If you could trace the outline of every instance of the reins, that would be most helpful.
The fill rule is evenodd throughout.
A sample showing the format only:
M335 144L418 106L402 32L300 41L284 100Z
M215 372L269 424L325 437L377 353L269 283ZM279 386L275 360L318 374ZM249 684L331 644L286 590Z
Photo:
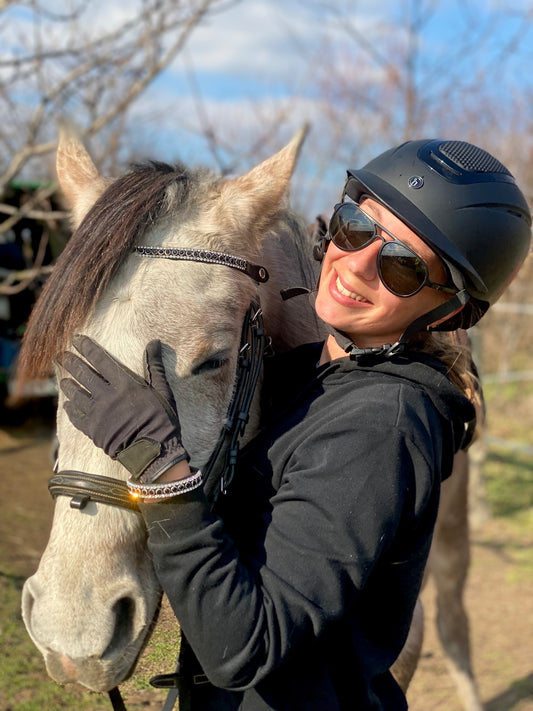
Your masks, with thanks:
M225 494L233 479L241 441L244 436L250 410L260 373L266 342L263 326L262 312L258 301L252 301L244 317L233 395L218 441L210 458L203 469L205 494L212 507L220 495ZM106 476L71 470L64 470L54 473L47 484L52 497L62 496L71 497L70 506L81 511L90 500L139 513L138 503L131 496L125 482ZM265 267L251 263L244 259L224 253L205 250L192 250L138 246L133 250L141 256L218 264L239 270L259 283L265 283L269 277ZM178 695L177 684L180 675L178 669L174 673L157 675L149 681L155 688L170 688L162 711L172 711ZM107 693L114 711L127 711L119 690L116 686Z

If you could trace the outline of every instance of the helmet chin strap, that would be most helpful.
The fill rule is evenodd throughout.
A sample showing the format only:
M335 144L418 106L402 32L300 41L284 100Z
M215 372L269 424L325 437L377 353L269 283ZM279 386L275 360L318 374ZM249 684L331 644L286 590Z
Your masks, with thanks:
M449 317L465 305L470 297L464 288L447 301L416 319L407 327L398 340L393 344L385 344L379 347L367 348L358 348L345 333L328 326L328 330L332 333L339 345L349 354L350 358L357 361L368 358L390 358L403 352L406 348L408 339L418 333L431 329L431 324L437 324Z
M405 349L409 338L422 331L431 330L431 325L444 321L463 307L470 299L468 292L463 288L442 304L417 318L407 327L398 340L393 344L385 344L381 346L369 348L360 348L356 346L347 334L327 324L326 325L328 332L333 335L337 343L349 356L353 360L358 361L369 358L389 358L402 353ZM307 294L312 302L317 293L305 287L293 287L281 291L282 300L286 300L300 295Z

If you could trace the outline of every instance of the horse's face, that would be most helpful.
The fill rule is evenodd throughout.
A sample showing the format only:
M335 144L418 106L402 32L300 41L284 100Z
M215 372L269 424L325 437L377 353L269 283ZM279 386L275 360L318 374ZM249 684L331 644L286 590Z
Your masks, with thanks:
M58 498L51 538L36 574L25 585L23 597L24 618L32 638L45 657L49 674L59 682L77 681L94 690L109 689L126 676L143 643L159 601L160 591L146 547L146 535L140 515L92 502L81 511L70 508L68 498ZM85 329L131 368L143 375L143 349L156 333L165 345L165 365L179 408L184 441L194 464L203 465L216 442L231 395L240 331L247 295L239 293L250 289L246 276L225 279L224 267L195 268L190 265L131 257L124 271L111 286ZM62 407L62 398L58 408L59 470L72 469L124 479L126 471L99 450L72 426ZM227 288L231 287L237 303L228 303Z
M246 311L257 291L257 286L249 277L224 266L146 258L133 254L128 259L117 279L112 283L99 303L93 318L84 330L130 368L144 377L144 353L147 343L156 337L162 342L165 370L177 404L184 444L191 457L191 464L201 467L207 460L218 438L231 397L241 336L241 327ZM164 240L152 235L143 240L144 244L192 246L192 241L186 239L186 229ZM73 431L60 406L59 427L68 429L70 440L79 439L81 435ZM64 439L59 429L60 442Z
M26 582L23 592L23 618L29 633L45 658L49 674L60 683L76 681L98 692L111 689L130 674L155 616L161 593L146 546L146 532L140 514L91 501L82 511L71 508L67 497L57 498L51 536L36 573ZM193 464L200 467L206 462L218 438L232 394L243 317L258 287L248 276L224 266L144 258L129 251L80 329L95 339L136 372L144 376L144 348L155 337L164 343L164 365L177 402L184 442ZM270 204L273 215L284 192L300 145L296 141L243 178L204 186L196 201L190 196L185 214L161 221L142 235L142 244L216 249L253 259L261 242L253 233L245 214L256 216L261 205ZM59 470L77 470L122 479L128 474L72 426L64 412L61 396L58 409ZM76 212L85 212L88 181L98 194L105 186L78 144L75 150L60 149L58 161L60 181ZM221 234L220 225L230 200L232 209L228 224ZM276 182L275 196L266 194ZM243 218L242 228L238 227L239 209ZM247 212L241 211L248 200Z

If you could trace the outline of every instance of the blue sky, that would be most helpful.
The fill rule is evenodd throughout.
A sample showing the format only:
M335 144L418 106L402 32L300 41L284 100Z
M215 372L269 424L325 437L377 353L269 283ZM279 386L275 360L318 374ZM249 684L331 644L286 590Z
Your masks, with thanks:
M362 82L382 88L395 68L395 57L407 44L406 17L421 11L420 52L415 75L428 100L440 102L426 128L449 132L445 137L461 138L453 133L457 115L470 113L472 124L478 125L481 140L488 115L486 107L476 105L475 93L481 76L484 94L500 102L499 119L504 129L509 107L524 90L531 89L533 58L533 16L524 21L528 0L404 0L400 2L364 0L242 0L208 18L194 32L182 54L139 99L131 113L132 139L141 153L168 160L182 159L192 163L214 162L200 133L204 119L234 151L246 151L272 122L280 125L271 137L270 153L281 147L306 120L312 125L295 179L296 200L311 213L330 209L342 184L346 168L360 165L399 137L400 112L393 96L388 102L380 98L374 113L356 106L349 112L319 91L331 76L332 83L344 81L348 87ZM134 12L139 0L94 0L86 3L86 30L96 33L103 27L109 29L121 18ZM80 4L80 0L47 0L46 8L58 11ZM363 47L364 62L353 65L353 45ZM466 37L473 43L468 52L460 52ZM250 166L245 159L237 170ZM7 38L0 28L0 42ZM257 160L266 157L259 150ZM387 133L382 126L392 124ZM473 85L469 97L468 81Z
M428 13L419 36L421 65L415 69L423 91L441 101L443 88L448 85L465 87L462 95L445 94L456 112L461 113L460 101L479 124L481 140L488 113L468 97L468 81L472 83L472 98L481 79L484 94L501 103L500 120L505 124L507 108L524 87L531 87L533 59L533 17L524 18L525 2L501 2L489 0L443 0L437 3L409 0L405 2L340 0L329 2L297 0L245 0L229 10L215 15L195 31L184 52L145 97L151 105L168 106L168 113L160 113L159 132L166 146L174 128L170 117L182 108L190 124L196 120L196 110L190 101L192 76L196 89L202 98L203 109L222 134L224 122L228 123L228 135L236 141L242 136L243 146L264 122L285 106L290 113L279 141L283 140L304 121L310 121L312 130L302 156L299 174L314 182L315 189L306 188L311 212L321 211L334 202L346 168L364 162L375 155L376 141L355 156L331 146L339 139L323 121L324 106L319 97L317 81L324 69L321 52L326 37L328 59L341 67L354 43L353 29L375 60L363 68L347 63L343 75L348 83L360 80L363 72L374 74L376 85L384 80L385 71L379 60L380 54L391 62L391 47L405 45L405 15L410 5L418 8L435 7L434 14ZM180 152L187 161L201 152L201 142L189 137L187 141L190 148L181 145ZM451 108L444 103L440 108L439 130L450 132L445 137L463 137L453 134L455 123L446 124L446 113ZM310 165L321 152L322 167L318 170ZM394 106L384 105L382 112L394 114ZM472 42L468 53L459 53L467 41ZM306 182L296 175L296 184Z

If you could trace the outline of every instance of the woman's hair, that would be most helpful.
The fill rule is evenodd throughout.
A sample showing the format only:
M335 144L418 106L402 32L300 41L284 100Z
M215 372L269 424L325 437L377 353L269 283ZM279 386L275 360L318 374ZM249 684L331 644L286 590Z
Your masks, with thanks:
M414 337L410 344L418 350L427 353L439 359L446 366L449 379L475 406L477 415L476 435L482 425L484 408L482 390L479 377L473 360L467 332L463 330L441 332L435 331L425 331Z

